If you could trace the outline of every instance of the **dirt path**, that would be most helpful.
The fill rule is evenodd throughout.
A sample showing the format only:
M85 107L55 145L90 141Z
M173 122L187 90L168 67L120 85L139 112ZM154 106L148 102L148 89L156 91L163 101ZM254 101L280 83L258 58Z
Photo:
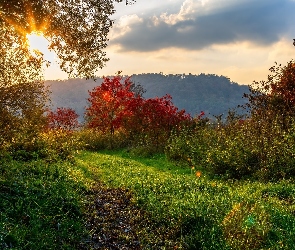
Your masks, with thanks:
M90 239L84 244L85 248L82 249L119 249L141 249L139 240L136 233L136 228L140 220L142 213L131 201L131 195L129 191L124 189L112 189L104 187L102 184L97 184L87 199L91 199L87 207L86 213L88 217L86 224L87 229L91 232Z
M85 240L81 246L80 250L91 249L113 250L140 249L178 249L179 243L177 240L171 240L171 236L167 237L168 235L163 232L163 228L156 228L149 215L132 202L132 193L128 190L119 188L115 189L106 188L103 184L97 184L92 191L87 197L88 202L86 213L87 216L86 227L90 234L89 239Z

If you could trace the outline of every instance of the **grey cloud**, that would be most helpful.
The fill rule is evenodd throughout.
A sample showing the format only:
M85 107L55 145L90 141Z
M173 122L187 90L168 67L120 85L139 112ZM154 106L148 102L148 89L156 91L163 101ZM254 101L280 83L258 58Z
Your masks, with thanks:
M142 17L143 21L130 26L131 30L123 35L110 41L110 44L120 44L123 51L153 51L169 47L175 47L188 49L199 50L214 44L223 44L240 41L250 41L262 45L268 45L277 41L289 30L291 25L295 25L294 11L295 7L295 2L288 0L251 0L240 5L237 4L228 8L224 8L209 14L196 14L194 18L188 20L180 21L172 25L165 23L162 19L156 26L148 16Z

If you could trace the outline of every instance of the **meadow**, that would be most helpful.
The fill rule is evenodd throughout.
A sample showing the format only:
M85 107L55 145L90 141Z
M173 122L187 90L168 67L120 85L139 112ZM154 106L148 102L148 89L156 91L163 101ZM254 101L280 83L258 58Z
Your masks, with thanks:
M59 67L71 78L94 79L98 69L105 66L108 59L104 50L108 44L108 34L114 22L111 17L115 11L115 3L124 2L131 5L135 0L83 1L37 0L33 1L1 0L0 5L0 196L0 249L28 250L59 249L77 250L94 249L219 249L229 250L264 249L295 249L295 63L293 59L285 65L275 63L265 81L253 82L240 105L226 114L206 114L205 104L212 106L217 99L226 102L218 93L223 92L221 86L211 86L214 92L201 106L193 107L194 115L178 109L172 102L173 89L180 94L184 104L187 98L202 99L209 79L199 93L190 98L187 94L193 86L187 81L196 77L181 74L177 81L177 89L171 86L164 96L149 98L144 96L145 89L119 71L115 76L104 77L102 82L88 92L87 105L81 120L75 110L68 107L57 107L53 109L49 88L44 84L45 69L51 65L42 51L31 48L30 36L41 36L49 42L48 49L57 55ZM191 3L185 0L179 13L190 14L185 10ZM238 87L227 77L222 77L229 87ZM217 80L216 75L209 74L209 78ZM168 76L164 81L171 83ZM226 90L225 97L231 97Z
M142 220L142 226L134 226L140 242L141 249L294 249L295 241L294 231L295 225L294 208L295 194L295 183L284 180L273 183L264 183L257 181L246 181L222 180L218 178L210 178L200 165L192 169L172 163L162 154L147 158L132 155L125 150L97 152L85 151L79 151L71 161L64 161L52 163L41 160L21 162L8 158L2 158L1 163L1 248L6 249L90 249L89 238L90 233L86 229L85 223L87 219L86 206L93 201L87 198L96 182L103 182L108 188L123 188L132 194L132 202L147 214Z

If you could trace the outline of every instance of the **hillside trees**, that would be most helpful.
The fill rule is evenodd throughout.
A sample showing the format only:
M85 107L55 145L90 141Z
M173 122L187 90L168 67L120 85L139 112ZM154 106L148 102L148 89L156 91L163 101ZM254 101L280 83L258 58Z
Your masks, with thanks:
M130 78L123 79L120 75L112 78L105 78L103 83L90 91L89 105L86 110L86 116L87 126L101 132L114 134L117 131L125 133L132 142L147 144L152 142L156 146L162 145L167 139L171 130L183 122L190 121L190 117L184 110L180 111L174 106L169 95L164 96L160 98L156 98L144 99L140 94L142 91L135 87Z

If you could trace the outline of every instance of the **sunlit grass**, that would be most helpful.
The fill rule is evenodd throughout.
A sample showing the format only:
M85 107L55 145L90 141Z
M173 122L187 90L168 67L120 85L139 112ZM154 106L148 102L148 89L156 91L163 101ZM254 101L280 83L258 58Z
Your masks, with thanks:
M106 154L85 152L78 157L81 164L88 164L87 168L97 172L103 181L112 187L125 187L132 190L135 195L135 202L139 204L150 213L153 222L165 226L163 230L180 239L184 248L188 246L192 249L228 249L232 248L237 249L292 249L295 243L295 185L286 181L275 183L262 183L258 181L225 181L218 179L210 179L203 171L180 168L170 163L161 155L148 159L132 157L123 152Z
M2 158L0 168L1 172L0 183L1 190L0 195L0 248L10 247L14 249L78 249L79 244L88 236L83 223L85 219L83 212L87 192L92 188L95 183L101 181L110 187L124 187L133 193L133 202L138 205L148 213L148 219L138 233L142 247L146 247L156 242L169 248L169 242L179 242L178 247L184 249L293 249L295 242L295 184L287 181L282 181L275 183L264 183L257 181L226 181L208 176L205 169L178 166L166 160L165 156L160 154L150 158L132 156L125 151L109 152L94 152L82 151L77 154L71 162L57 162L51 163L41 160L36 160L24 162Z

